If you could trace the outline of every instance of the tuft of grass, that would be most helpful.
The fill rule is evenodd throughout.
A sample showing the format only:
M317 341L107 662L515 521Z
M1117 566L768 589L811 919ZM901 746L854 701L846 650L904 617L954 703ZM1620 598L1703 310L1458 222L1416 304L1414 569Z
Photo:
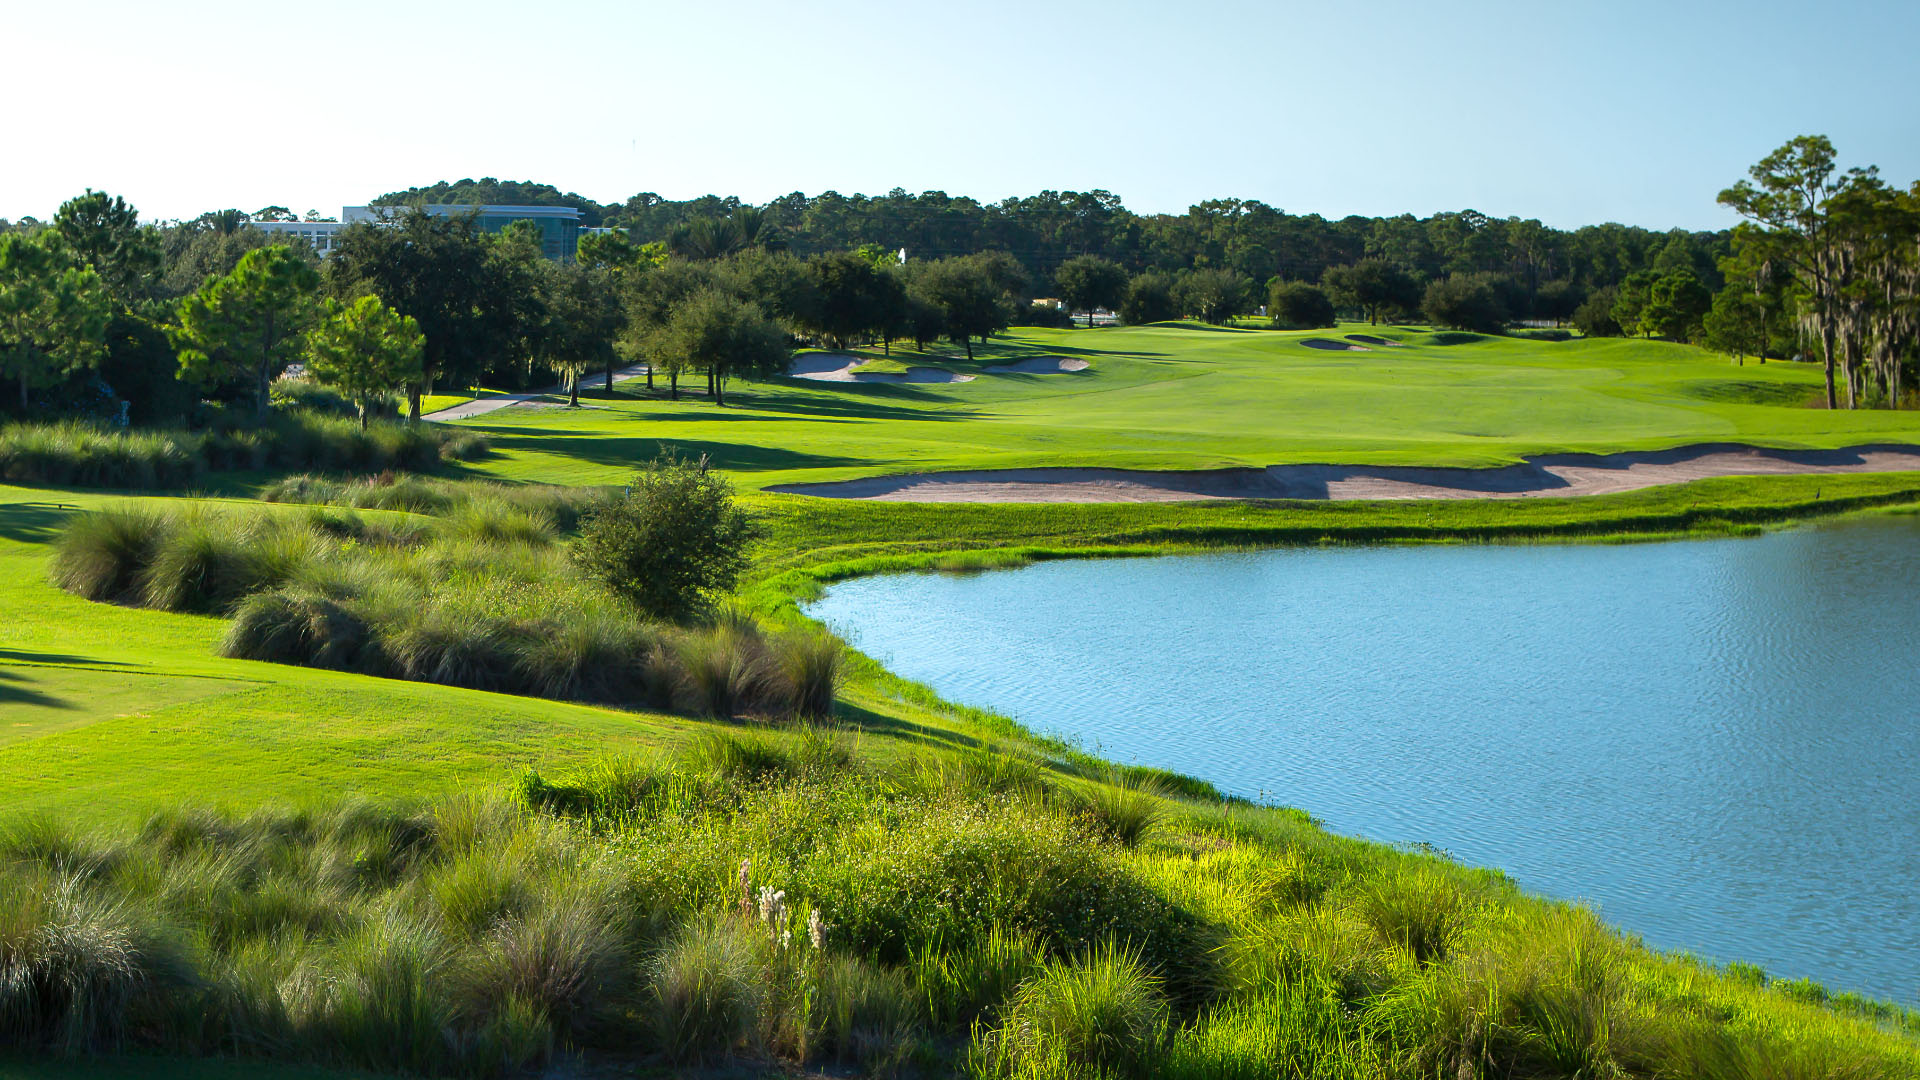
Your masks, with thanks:
M70 520L55 545L51 571L55 585L93 601L128 603L138 600L141 575L151 561L168 521L163 515L136 505L123 505L77 515Z
M1153 775L1110 770L1103 779L1081 789L1078 794L1081 811L1097 830L1128 847L1136 846L1154 832L1164 820L1166 791Z
M677 643L677 660L681 675L679 702L691 713L726 718L738 716L755 702L768 683L763 643L756 631L739 623L721 623L708 628L683 632Z
M1032 936L995 924L987 933L952 949L937 941L925 942L910 962L914 984L926 1013L936 1025L948 1028L964 1028L981 1019L995 1017L1014 991L1042 966L1046 952Z
M1423 861L1410 860L1362 884L1354 901L1358 916L1383 942L1403 948L1417 964L1427 965L1446 958L1474 918L1485 909L1485 899L1452 876Z
M750 928L736 919L721 918L695 920L681 927L652 961L648 1003L652 1031L663 1055L674 1064L695 1065L718 1061L747 1048L754 1037L765 997L763 943Z
M820 957L817 975L817 999L812 1009L818 1029L818 1047L841 1061L862 1065L869 1074L890 1072L899 1066L914 1043L920 1015L916 995L908 978L899 972L878 968L854 956L832 955Z
M1106 942L1076 961L1053 961L1019 989L1002 1025L984 1040L984 1050L997 1072L1007 1075L1147 1075L1156 1052L1163 1044L1169 1011L1157 979L1146 971L1137 952Z
M773 684L785 710L795 717L803 719L819 719L831 716L844 669L844 645L824 629L797 628L772 635L766 641L767 664Z

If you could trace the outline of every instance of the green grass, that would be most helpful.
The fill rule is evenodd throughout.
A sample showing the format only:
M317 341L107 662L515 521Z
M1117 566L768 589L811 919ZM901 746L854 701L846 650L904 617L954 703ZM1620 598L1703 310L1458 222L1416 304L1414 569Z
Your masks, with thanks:
M1325 1074L1456 1073L1480 1053L1538 1073L1615 1061L1738 1076L1740 1063L1848 1047L1908 1071L1920 1066L1912 1015L1740 975L1648 953L1573 909L1520 896L1494 876L1323 834L1299 813L1222 804L1191 779L1118 773L984 713L952 706L858 656L842 672L834 719L847 733L796 742L736 737L737 724L653 711L609 708L219 657L224 618L90 603L49 583L50 544L71 513L129 501L113 494L0 486L0 806L122 828L163 807L335 806L352 795L389 803L505 789L615 835L652 883L672 882L675 918L704 918L732 905L727 880L745 855L763 879L831 904L829 939L861 946L817 979L818 999L771 993L743 1040L791 1059L895 1061L908 1026L934 1024L933 1060L961 1053L1021 1076L1079 1066L1043 1048L1009 1057L995 1037L1045 952L1059 981L1107 941L1147 946L1155 993L1173 1004L1152 1044L1166 1053L1166 1076L1263 1076L1326 1065ZM1023 355L1085 355L1094 367L1081 375L995 376L955 385L740 384L723 411L696 394L669 404L626 382L597 411L499 413L459 425L484 432L496 452L455 472L515 483L615 484L665 442L711 455L744 489L765 530L743 599L776 622L798 618L792 603L831 579L904 568L985 569L1040 558L1130 555L1303 543L1566 541L1748 532L1806 518L1920 503L1920 474L1731 478L1605 497L1513 501L971 506L841 502L751 492L769 484L911 470L1062 464L1184 468L1310 460L1489 465L1543 450L1628 450L1715 439L1810 447L1920 439L1920 416L1807 409L1818 373L1789 365L1737 368L1699 351L1660 343L1471 341L1407 330L1352 326L1309 334L1181 328L1018 332L981 348L973 366L894 348L892 362L978 370ZM418 885L477 926L511 908L512 861ZM221 1074L225 1067L107 1058L74 1064L0 1061L0 1079ZM1297 340L1353 331L1408 340L1402 351L1316 353ZM382 492L307 480L277 492L378 507ZM724 808L661 766L671 758L738 788ZM501 495L435 481L417 492L439 513ZM392 509L356 511L402 534L428 519ZM255 501L150 498L152 506L263 507ZM795 653L794 674L832 685L818 657ZM676 823L665 833L625 831L636 813ZM272 476L225 476L224 492L251 492ZM496 1003L509 1024L532 1024L511 995ZM559 923L525 930L537 945L572 932ZM338 1076L294 1067L275 1077Z
M928 356L897 342L887 368L926 363L970 373L1022 356L1059 354L1091 360L1088 372L1043 375L991 374L960 384L832 384L793 379L734 383L723 410L696 393L670 403L626 383L593 411L509 410L458 423L484 433L496 452L473 471L498 478L573 484L615 482L665 441L710 456L745 488L903 472L1058 465L1182 469L1316 462L1488 466L1544 452L1637 450L1716 440L1799 447L1833 447L1878 441L1920 441L1920 412L1832 412L1807 406L1818 397L1819 371L1809 364L1739 365L1695 347L1627 339L1584 339L1560 343L1428 333L1346 323L1332 331L1284 332L1159 326L1068 331L1021 329L995 339L969 365L944 343ZM1362 352L1317 352L1299 342L1350 333L1404 337L1406 346Z

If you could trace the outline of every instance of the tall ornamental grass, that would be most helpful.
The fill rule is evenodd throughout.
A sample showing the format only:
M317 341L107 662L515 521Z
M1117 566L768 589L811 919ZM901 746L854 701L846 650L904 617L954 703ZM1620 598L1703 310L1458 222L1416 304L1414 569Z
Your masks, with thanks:
M137 490L176 490L200 485L211 471L274 469L334 472L425 471L448 461L474 459L486 454L486 442L474 433L421 424L378 423L363 431L354 420L304 410L279 414L263 427L218 426L203 430L119 430L80 421L48 423L11 422L0 426L0 481L56 487L92 487Z

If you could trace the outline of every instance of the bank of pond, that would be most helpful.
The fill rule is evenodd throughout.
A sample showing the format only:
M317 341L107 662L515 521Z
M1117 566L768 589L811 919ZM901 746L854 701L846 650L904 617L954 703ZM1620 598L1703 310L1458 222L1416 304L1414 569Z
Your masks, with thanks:
M807 609L891 670L952 700L1007 715L1121 761L1157 765L1204 777L1232 794L1308 808L1334 831L1445 850L1468 864L1500 867L1529 889L1592 903L1603 917L1665 947L1736 961L1912 1004L1920 998L1920 902L1910 888L1920 873L1920 723L1920 609L1909 588L1920 576L1920 517L1879 516L1745 538L1634 545L1302 548L1170 558L1048 562L989 574L898 574L837 583Z

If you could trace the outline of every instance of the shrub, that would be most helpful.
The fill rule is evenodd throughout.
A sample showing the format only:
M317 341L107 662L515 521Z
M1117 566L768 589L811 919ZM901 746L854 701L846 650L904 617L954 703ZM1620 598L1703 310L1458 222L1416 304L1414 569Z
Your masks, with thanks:
M235 607L232 620L218 647L222 656L374 674L384 674L391 666L374 630L357 608L310 587L295 586L250 594Z
M534 694L554 699L664 704L670 688L649 681L653 666L648 659L662 646L643 626L607 613L585 612L551 626L516 643L514 661L518 684Z
M122 603L135 602L139 597L140 574L152 559L169 521L164 515L133 505L124 505L76 515L68 521L55 546L51 574L56 585L90 600Z
M731 589L746 565L746 548L756 531L750 520L734 504L730 483L710 471L705 457L690 463L666 452L635 475L624 493L610 497L586 516L572 555L584 574L630 600L648 616L679 621L709 609L719 595Z
M652 963L649 1002L653 1030L662 1053L673 1063L697 1065L724 1057L747 1046L755 1031L765 997L761 938L750 927L733 918L699 919L682 926Z
M1014 1074L1084 1075L1093 1072L1133 1076L1146 1075L1154 1052L1162 1042L1168 1009L1157 980L1144 969L1138 953L1109 943L1100 946L1075 962L1049 962L1039 974L1020 988L1004 1022L988 1041L988 1052L1000 1072Z
M677 641L676 657L681 677L680 703L690 712L730 719L760 702L768 684L763 644L755 630L736 624L721 624L702 630L684 632Z

